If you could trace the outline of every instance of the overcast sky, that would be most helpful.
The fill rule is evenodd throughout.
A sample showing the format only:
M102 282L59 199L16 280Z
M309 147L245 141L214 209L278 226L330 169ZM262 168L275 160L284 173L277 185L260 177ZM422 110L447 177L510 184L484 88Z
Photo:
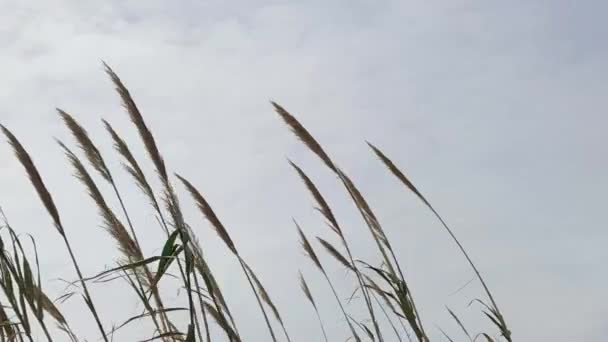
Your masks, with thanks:
M336 211L358 258L380 262L367 230L336 178L293 137L270 107L269 100L277 101L299 118L362 189L393 240L430 336L441 342L438 326L460 339L459 330L443 306L454 309L472 331L495 332L478 307L468 302L484 295L476 282L453 294L474 276L454 245L428 210L389 175L363 142L370 139L402 167L455 230L485 276L518 341L606 341L608 337L608 236L605 218L608 188L608 155L606 151L608 74L607 1L144 1L0 1L0 122L10 128L30 151L54 197L87 275L112 266L119 256L112 240L101 228L94 207L74 177L53 137L74 144L53 109L57 106L71 113L87 128L118 175L148 255L159 252L164 241L147 202L122 171L99 119L108 119L127 140L153 179L153 172L135 132L102 68L101 59L112 66L131 90L159 144L170 171L184 175L204 193L275 300L295 341L321 341L317 323L297 284L298 268L306 274L333 342L344 340L348 333L328 288L300 250L291 217L298 219L309 236L334 238L313 208L314 203L285 160L289 156L308 172ZM56 298L65 288L58 278L75 279L61 240L17 161L4 141L0 146L0 203L17 231L34 235L38 242L45 288ZM251 341L269 340L252 296L238 268L208 224L197 214L189 197L178 187L186 213L201 241L245 336ZM142 310L124 282L94 287L94 295L107 325L117 324ZM94 341L98 338L94 323L76 296L61 306L79 335ZM354 279L323 255L345 298L353 287ZM147 325L134 325L115 336L118 342L147 338ZM348 306L358 319L366 316L356 303Z

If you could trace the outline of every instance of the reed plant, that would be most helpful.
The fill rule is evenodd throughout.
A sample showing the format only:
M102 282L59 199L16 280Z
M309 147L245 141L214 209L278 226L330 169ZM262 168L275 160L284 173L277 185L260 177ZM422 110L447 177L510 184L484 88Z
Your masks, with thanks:
M73 291L63 294L55 302L44 289L38 253L45 246L37 246L35 238L18 233L2 212L0 234L0 341L85 341L86 332L71 324L61 311L63 301L69 297L79 298L97 329L96 340L121 340L120 329L134 322L147 320L153 329L148 332L145 341L200 341L223 340L233 342L252 341L240 333L237 319L227 303L221 283L217 281L195 232L201 227L211 226L240 268L255 300L269 341L329 341L327 331L330 319L323 308L335 304L340 312L342 325L331 325L333 330L343 330L353 341L410 341L427 342L434 340L424 324L429 318L420 315L412 288L421 284L411 284L397 255L398 243L391 242L389 229L383 225L359 187L294 115L275 102L270 103L278 116L339 183L361 217L362 225L369 233L369 243L382 261L363 260L355 254L350 241L356 227L344 225L335 214L322 192L302 166L288 160L298 179L312 198L316 208L328 228L324 235L309 239L304 228L294 219L295 230L304 253L326 283L327 288L311 288L301 272L293 272L299 279L302 305L310 305L310 313L319 324L319 330L306 336L291 336L288 327L303 318L284 316L250 263L212 207L204 192L183 176L169 169L152 132L130 92L114 70L104 63L104 67L150 161L142 162L132 153L133 149L108 121L101 120L124 170L112 170L97 144L72 113L57 108L58 115L72 137L76 146L56 140L66 157L68 166L99 214L98 222L115 242L120 255L113 267L85 276L80 265L77 250L84 248L68 237L73 227L66 226L60 214L67 209L58 207L31 155L13 132L4 126L0 127L29 180L65 248L65 256L74 269ZM476 299L490 324L474 334L451 309L448 315L458 324L463 340L513 341L505 318L479 269L451 227L401 169L378 147L368 142L372 153L397 181L429 209L455 244L483 288L484 299ZM117 326L113 316L101 314L96 304L103 295L91 290L91 283L100 282L121 282L125 291L132 293L144 309L142 313L128 318ZM145 254L140 237L149 227L138 226L129 202L122 193L130 185L139 189L157 219L164 238L155 245L157 253ZM340 293L327 266L328 261L342 267L355 285L352 295ZM167 277L178 279L186 305L170 307L161 286ZM203 219L187 223L176 184L188 194L187 204L197 208ZM354 318L346 301L359 303L366 318ZM336 302L320 304L315 294L327 290ZM116 173L125 171L132 184L118 184ZM213 322L221 329L223 338L212 335ZM461 340L441 329L440 333L450 341ZM23 247L26 242L35 248L33 254ZM158 183L149 182L150 173L158 177ZM111 208L117 201L119 211ZM151 165L151 171L143 165Z

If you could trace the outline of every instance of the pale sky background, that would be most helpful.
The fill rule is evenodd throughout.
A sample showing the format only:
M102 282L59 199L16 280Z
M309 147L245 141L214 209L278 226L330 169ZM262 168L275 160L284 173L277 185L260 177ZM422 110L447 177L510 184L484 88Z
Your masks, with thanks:
M53 137L74 143L54 111L57 106L73 114L90 132L119 177L147 254L160 252L162 235L146 202L121 169L99 119L104 116L126 137L142 163L151 170L141 144L101 66L101 59L112 65L132 92L158 142L171 172L181 172L205 193L245 257L255 267L278 306L295 341L321 341L321 335L312 310L298 288L297 269L304 270L333 341L343 341L348 333L327 286L300 250L291 218L296 217L308 234L334 238L313 209L313 201L286 162L286 156L300 164L317 183L337 213L359 258L379 261L366 228L334 176L296 140L272 110L268 100L276 100L298 117L356 182L372 204L397 250L433 341L441 341L438 325L459 340L463 337L443 306L450 305L473 332L494 331L477 306L466 307L470 300L484 295L476 282L451 295L474 276L450 239L426 209L383 169L364 144L366 138L379 146L402 167L453 227L482 270L518 341L608 341L608 236L604 212L608 190L608 156L606 152L608 73L608 1L147 1L50 1L0 1L0 122L12 130L31 153L53 195L84 268L89 276L111 265L119 256L109 236L101 229L93 205L73 176ZM37 237L46 290L58 297L65 286L57 278L75 279L61 241L16 159L4 141L0 145L0 202L16 230ZM179 186L185 211L201 241L247 341L269 341L253 298L236 264ZM93 285L94 297L109 328L142 310L123 282L106 285ZM97 331L83 303L74 298L60 306L80 336L97 342ZM321 253L345 298L353 285L353 279ZM117 334L116 342L147 338L148 325L136 324ZM355 303L348 308L360 319L366 316ZM112 205L116 205L103 183L98 179Z

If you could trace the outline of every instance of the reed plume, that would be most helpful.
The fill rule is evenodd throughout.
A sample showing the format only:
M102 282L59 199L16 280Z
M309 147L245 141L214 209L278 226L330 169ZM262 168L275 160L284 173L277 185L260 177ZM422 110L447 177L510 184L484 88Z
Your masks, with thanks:
M106 334L92 299L85 282L83 276L63 227L57 208L40 175L30 156L15 136L4 126L0 124L0 127L11 145L15 154L27 173L31 182L52 219L57 230L63 239L79 279L84 292L84 298L87 305L93 316L105 342L109 342Z

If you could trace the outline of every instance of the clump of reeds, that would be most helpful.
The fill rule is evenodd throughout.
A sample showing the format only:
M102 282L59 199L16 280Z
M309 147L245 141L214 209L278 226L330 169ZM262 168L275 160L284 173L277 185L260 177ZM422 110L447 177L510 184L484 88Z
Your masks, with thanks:
M248 339L240 334L237 322L227 303L226 298L205 257L203 246L182 213L181 203L173 184L176 179L182 184L203 216L239 265L256 300L270 339L292 341L286 320L259 277L237 247L236 243L202 192L187 179L170 170L151 131L130 92L113 70L104 63L105 70L120 97L122 105L138 134L160 184L160 189L155 189L149 181L144 164L137 160L129 145L108 121L102 120L116 151L133 183L143 194L166 237L154 247L161 252L156 255L146 255L138 237L143 230L135 225L128 204L120 190L124 185L117 183L114 170L109 169L106 159L85 128L68 112L58 109L59 115L85 158L79 157L77 151L61 141L57 141L65 154L77 180L82 183L98 212L104 229L115 241L122 256L114 267L86 277L82 272L58 208L39 170L23 145L7 127L0 126L64 243L69 258L75 269L77 290L59 297L64 300L79 292L99 331L99 338L108 341L120 334L120 330L133 322L149 319L154 329L145 336L145 341L212 341L210 318L224 333L226 341L239 342ZM338 180L359 213L381 260L380 264L358 259L354 254L348 238L354 228L342 226L321 191L303 169L293 161L288 161L312 197L319 212L337 243L326 237L318 236L311 241L297 222L293 220L304 252L324 279L340 310L345 325L334 329L343 329L353 341L377 341L402 340L426 342L431 340L416 305L412 292L387 231L356 184L294 116L273 101L274 109L292 131L321 161ZM60 308L61 301L52 301L43 288L38 250L33 237L34 263L22 245L22 240L2 213L0 247L0 341L36 341L40 330L46 341L79 341L83 332L69 325ZM373 152L393 175L431 210L465 257L482 285L489 302L478 300L485 308L484 313L497 328L502 339L511 342L512 338L505 319L479 270L450 227L431 204L386 154L368 142ZM140 314L126 318L122 324L115 324L113 315L102 315L97 309L89 288L90 282L123 280L146 310ZM359 293L367 316L364 320L356 320L347 309L314 245L318 246L351 275L356 284L355 293ZM320 306L301 271L298 279L305 300L311 305L320 327L319 335L294 337L294 341L329 340ZM179 279L185 292L187 306L167 307L159 287L168 274ZM484 338L488 341L498 341L491 333L483 332L473 336L454 312L448 308L449 313L469 341ZM174 315L185 312L189 315L186 322ZM112 200L118 201L120 212L113 211ZM279 325L283 336L277 336L273 322ZM105 194L104 183L113 195L108 198ZM444 330L439 331L450 340L454 341ZM104 328L110 323L114 324L111 330ZM382 330L387 324L391 330Z

